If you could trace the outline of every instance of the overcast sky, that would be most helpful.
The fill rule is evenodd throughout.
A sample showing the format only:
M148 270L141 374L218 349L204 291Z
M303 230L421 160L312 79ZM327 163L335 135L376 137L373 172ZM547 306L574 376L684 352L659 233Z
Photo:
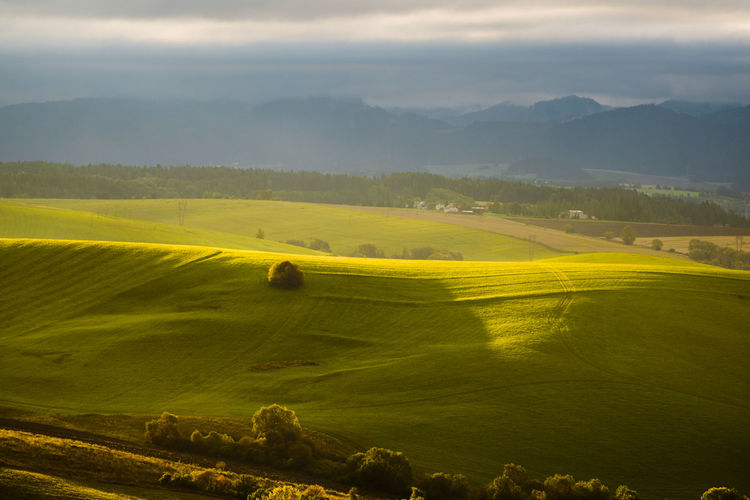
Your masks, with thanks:
M0 0L0 104L84 97L116 97L261 100L314 95L361 97L374 104L413 107L485 105L507 100L520 103L569 94L587 95L612 105L672 99L750 102L750 0L605 1L601 0L448 1L434 0L329 0L198 1Z

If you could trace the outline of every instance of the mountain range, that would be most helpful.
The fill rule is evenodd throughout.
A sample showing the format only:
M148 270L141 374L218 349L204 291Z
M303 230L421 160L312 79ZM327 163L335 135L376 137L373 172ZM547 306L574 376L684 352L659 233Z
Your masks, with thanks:
M660 105L644 105L625 108L608 108L591 99L571 96L525 107L506 104L439 120L411 112L393 112L355 100L320 98L274 101L256 107L241 102L145 101L125 99L90 99L14 105L0 108L0 161L36 160L81 163L232 165L358 173L422 169L425 165L456 165L456 175L461 175L461 165L483 163L511 163L510 174L532 173L550 179L581 179L587 176L580 169L590 168L619 170L657 175L687 176L708 181L730 181L750 173L750 107L668 101Z

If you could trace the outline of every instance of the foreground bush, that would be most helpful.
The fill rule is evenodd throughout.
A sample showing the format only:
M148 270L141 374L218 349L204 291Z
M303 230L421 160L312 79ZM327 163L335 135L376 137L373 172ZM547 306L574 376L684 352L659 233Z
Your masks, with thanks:
M380 490L403 496L407 495L413 480L413 473L407 458L401 453L382 448L370 448L366 453L358 453L349 457L347 464L351 471L354 482L362 486Z
M163 412L159 418L146 423L145 437L148 442L165 447L179 447L183 440L178 428L178 417L167 412Z
M269 439L267 440L281 439L284 441L292 441L297 439L302 435L302 430L295 412L277 404L274 404L269 406L260 408L252 417L252 429L257 439Z
M269 285L276 288L287 289L296 289L302 286L304 282L304 273L299 269L297 265L287 261L279 261L270 267L267 278Z
M462 475L455 475L440 473L435 473L421 479L418 484L419 489L423 492L426 500L463 500L467 498L469 494L469 486L467 478Z
M701 500L748 500L748 496L741 496L736 489L732 489L725 487L715 487L709 489L701 495Z

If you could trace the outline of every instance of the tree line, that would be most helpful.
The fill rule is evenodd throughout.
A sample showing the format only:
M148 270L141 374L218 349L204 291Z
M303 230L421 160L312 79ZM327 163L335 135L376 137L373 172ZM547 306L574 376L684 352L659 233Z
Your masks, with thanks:
M405 172L368 176L297 171L279 171L268 169L243 169L226 167L158 166L147 167L104 164L80 166L41 162L0 162L0 198L89 198L112 199L143 198L225 198L266 199L374 206L404 207L418 200L424 200L437 190L449 190L466 199L493 202L493 210L502 213L533 216L554 217L568 209L579 209L600 219L629 221L750 227L750 221L711 202L698 203L665 197L651 196L629 189L537 186L526 183L493 178L449 178L434 174L415 172Z
M314 435L303 430L294 411L276 404L259 408L252 417L247 434L240 437L211 431L206 434L198 430L187 435L177 416L165 412L158 418L146 423L145 440L158 446L199 453L215 457L232 458L259 464L305 471L309 474L354 486L349 493L350 500L358 500L358 487L412 500L639 500L639 493L625 485L620 485L613 492L597 478L576 481L572 475L554 474L542 480L530 477L525 468L515 464L505 464L503 471L488 484L481 486L471 485L462 474L420 473L413 470L408 459L403 453L376 447L346 456L334 451ZM714 487L703 493L700 500L750 500L733 489L725 487ZM258 483L243 484L240 497L250 500L261 500L275 498L272 490L265 491ZM193 477L165 474L161 481L165 486L193 487ZM285 495L274 500L303 500L317 495L306 495L291 491L292 495Z

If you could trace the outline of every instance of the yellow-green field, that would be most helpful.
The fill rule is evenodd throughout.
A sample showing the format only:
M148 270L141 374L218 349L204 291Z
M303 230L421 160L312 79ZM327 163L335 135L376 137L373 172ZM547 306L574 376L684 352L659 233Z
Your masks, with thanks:
M364 446L377 445L403 450L419 468L463 473L480 482L498 474L506 462L523 463L537 478L561 471L580 478L599 477L611 486L625 482L648 498L696 498L710 486L722 484L750 490L750 403L750 335L750 273L646 256L611 254L585 255L522 263L400 261L300 255L290 256L306 272L306 285L298 291L271 290L264 281L268 266L283 256L270 253L168 245L0 239L0 396L3 405L46 412L157 413L167 409L178 414L248 418L262 404L277 402L295 409L302 423ZM316 364L265 371L250 370L252 364L306 359Z
M64 238L208 245L230 248L292 252L279 248L263 248L252 242L259 227L264 230L266 242L279 242L317 238L329 242L333 254L351 255L357 246L364 243L373 243L388 256L402 253L403 249L429 246L461 253L466 260L516 261L529 259L529 243L523 239L478 228L460 227L440 221L420 220L363 211L347 207L275 201L195 199L188 200L183 225L178 224L178 200L26 200L26 204L15 200L0 202L0 212L5 206L5 214L0 220L0 237ZM71 232L66 229L49 234L49 228L37 229L33 218L12 222L16 212L23 208L40 210L44 207L70 211L59 214L80 219L85 231L102 236L97 237L79 236L82 231ZM136 231L123 235L123 231L109 228L115 220L147 230L145 238L139 239ZM534 258L554 257L565 253L537 243L534 249ZM298 254L305 249L292 246ZM157 239L163 227L165 237ZM159 224L157 231L152 224ZM5 230L9 225L14 231Z

